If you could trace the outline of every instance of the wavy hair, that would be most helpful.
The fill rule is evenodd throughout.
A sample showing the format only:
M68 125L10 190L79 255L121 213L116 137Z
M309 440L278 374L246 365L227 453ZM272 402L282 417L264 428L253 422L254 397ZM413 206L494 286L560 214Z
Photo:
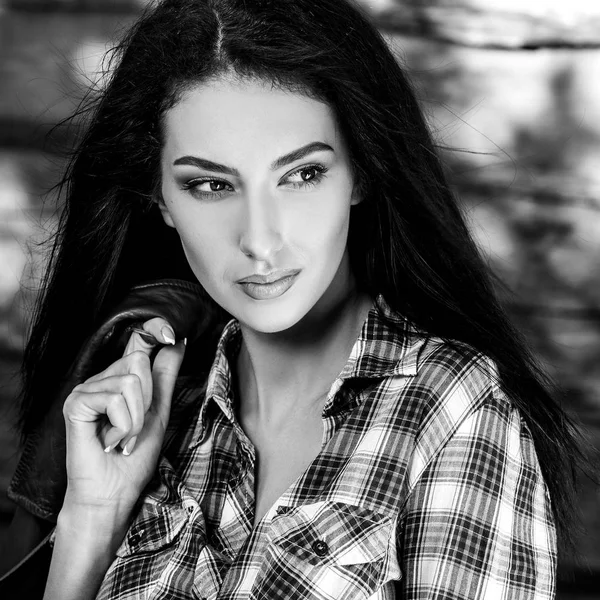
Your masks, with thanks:
M42 421L48 402L87 336L92 332L103 312L132 286L146 280L165 277L194 280L176 233L165 226L153 200L160 183L161 125L165 111L174 106L187 88L224 73L256 78L324 100L333 108L350 151L353 168L365 200L352 209L349 236L350 262L360 285L372 294L382 293L387 302L428 334L468 345L497 362L501 386L520 410L531 431L560 532L568 534L574 504L574 487L578 450L576 431L557 401L551 387L497 301L490 272L473 241L444 175L439 156L407 77L378 31L356 7L344 0L166 0L148 9L114 50L111 73L105 88L89 109L90 120L62 182L66 200L36 309L22 367L21 428L25 437Z

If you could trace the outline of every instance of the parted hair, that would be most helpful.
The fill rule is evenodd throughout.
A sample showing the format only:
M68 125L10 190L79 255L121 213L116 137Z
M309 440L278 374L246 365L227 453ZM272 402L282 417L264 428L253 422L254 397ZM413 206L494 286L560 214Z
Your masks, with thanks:
M500 384L520 411L532 435L549 492L558 528L568 538L574 504L574 486L579 449L576 430L561 407L554 389L538 366L496 299L492 276L470 234L459 206L446 180L438 152L407 76L379 32L357 7L346 0L167 0L150 6L111 53L109 74L101 92L87 100L82 110L88 122L62 182L64 207L42 284L23 361L20 426L24 438L42 421L49 401L88 335L95 329L104 312L136 283L157 278L180 278L195 281L175 232L163 223L156 202L160 181L160 160L163 116L189 88L225 73L260 79L326 101L333 109L349 149L354 175L364 200L352 208L348 243L352 268L360 286L373 295L381 293L389 304L427 334L470 346L497 362Z

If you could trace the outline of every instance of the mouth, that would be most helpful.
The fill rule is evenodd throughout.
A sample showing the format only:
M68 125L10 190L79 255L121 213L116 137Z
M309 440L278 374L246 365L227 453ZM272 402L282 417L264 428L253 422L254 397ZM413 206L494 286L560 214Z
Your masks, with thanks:
M299 269L291 269L272 272L264 275L254 274L248 277L241 279L236 282L248 296L256 300L262 300L275 298L284 294L294 283L300 271Z
M291 276L299 273L300 269L290 269L275 271L263 275L259 274L254 274L239 280L237 283L243 284L244 283L251 283L264 285L267 284L271 284Z

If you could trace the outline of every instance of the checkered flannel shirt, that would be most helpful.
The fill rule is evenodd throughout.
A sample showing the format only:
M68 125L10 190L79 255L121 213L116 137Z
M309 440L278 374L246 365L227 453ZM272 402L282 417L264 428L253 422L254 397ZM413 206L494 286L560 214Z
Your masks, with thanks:
M254 527L254 448L237 421L231 366L242 341L238 322L232 320L224 329L210 374L205 383L179 380L163 458L98 593L99 600L200 598L209 600L274 599L483 599L487 600L546 599L554 597L556 556L555 532L550 503L528 427L495 382L493 363L469 348L420 335L406 320L393 312L380 295L371 308L345 367L332 385L322 416L324 429L321 453Z

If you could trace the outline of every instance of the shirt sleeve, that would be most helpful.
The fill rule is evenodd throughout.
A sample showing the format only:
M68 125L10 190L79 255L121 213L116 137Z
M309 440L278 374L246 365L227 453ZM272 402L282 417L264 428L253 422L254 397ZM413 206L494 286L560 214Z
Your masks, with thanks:
M556 536L549 497L541 472L529 430L516 409L505 401L483 403L462 421L454 433L432 458L416 479L400 517L397 535L399 563L403 574L400 597L407 599L514 600L553 599L555 594Z

